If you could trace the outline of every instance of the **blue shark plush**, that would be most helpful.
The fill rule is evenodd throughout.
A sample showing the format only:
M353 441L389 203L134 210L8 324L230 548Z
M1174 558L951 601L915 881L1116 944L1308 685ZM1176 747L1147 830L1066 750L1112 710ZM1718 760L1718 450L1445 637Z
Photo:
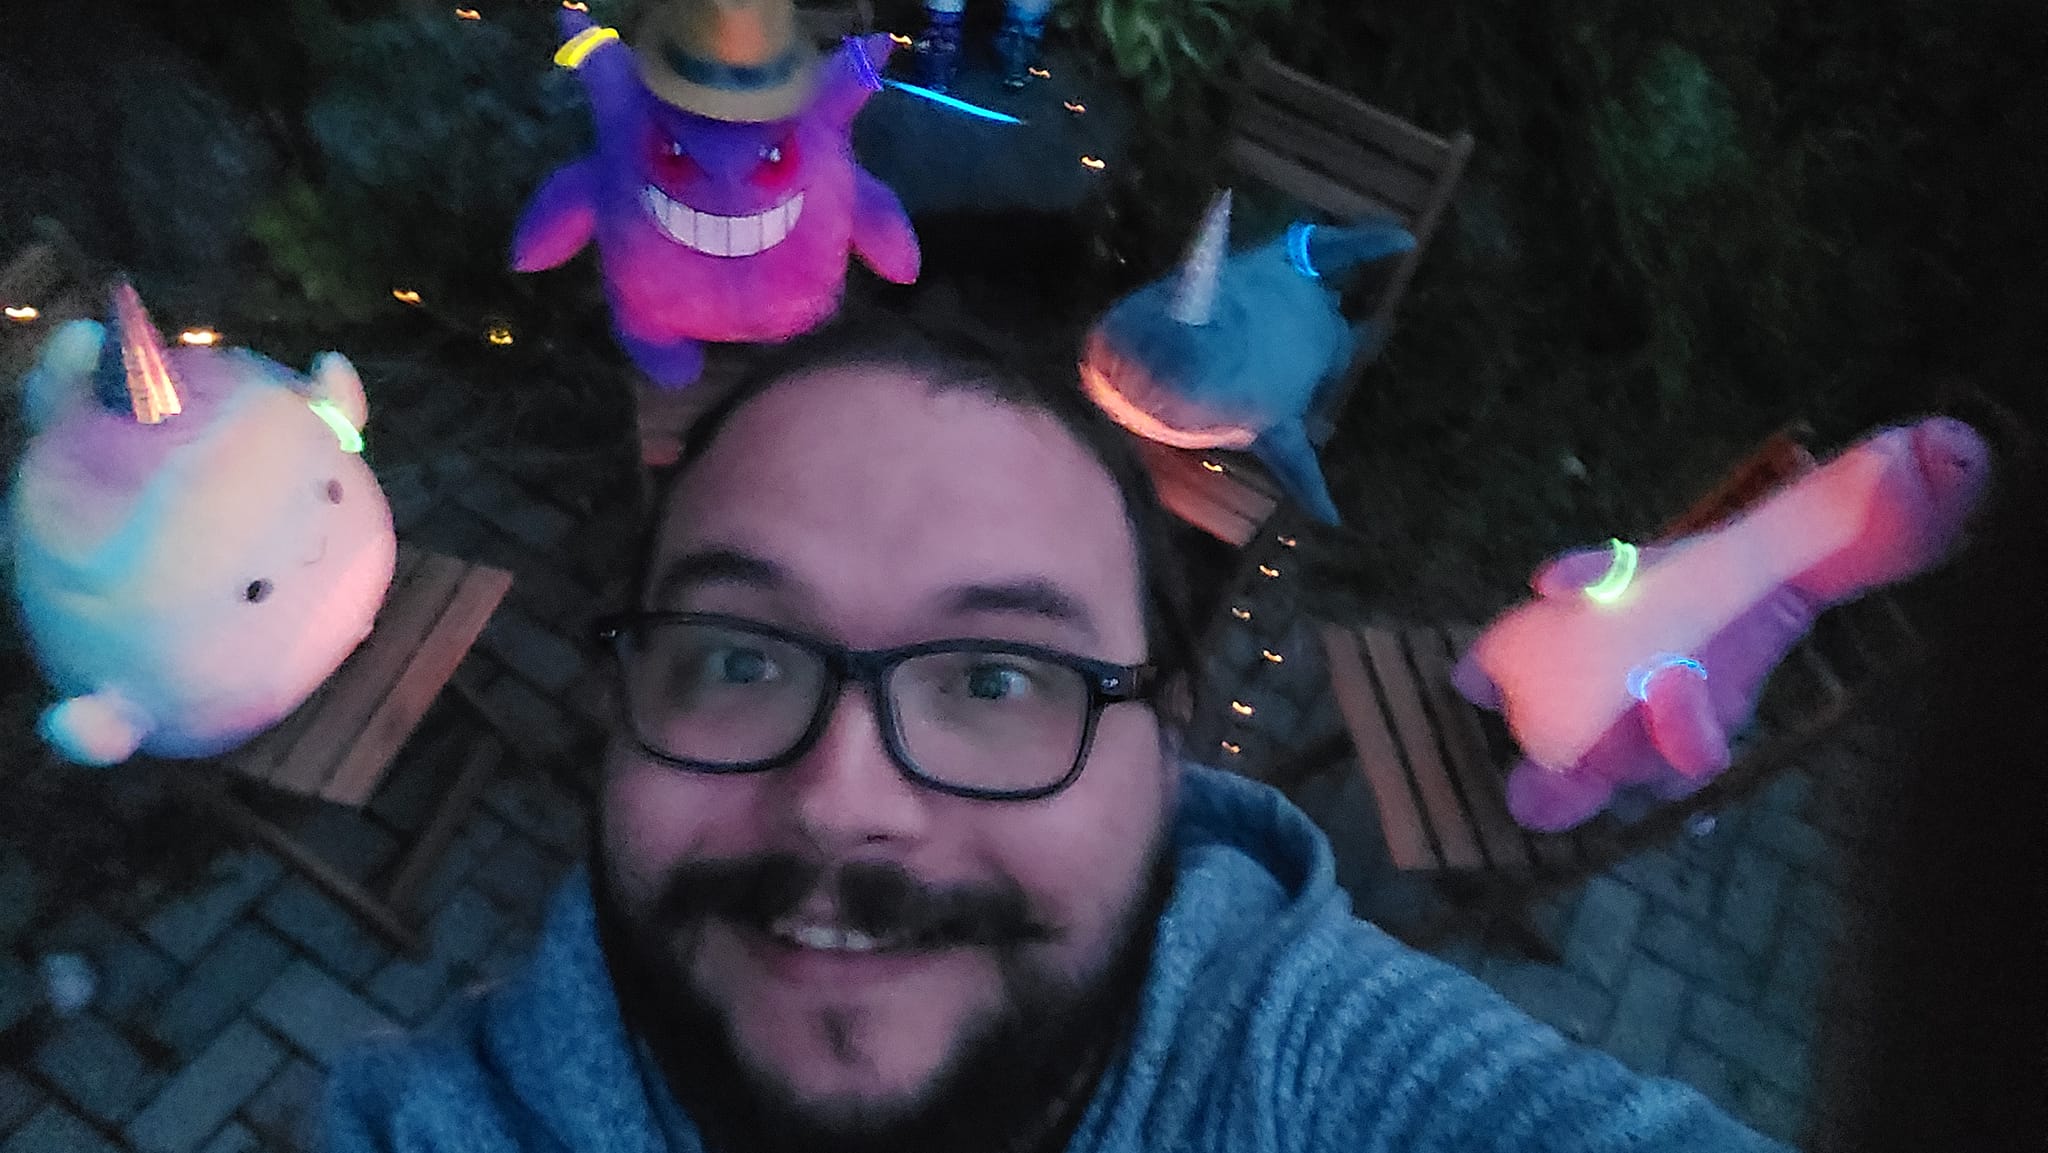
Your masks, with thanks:
M1396 225L1377 223L1340 227L1295 224L1272 243L1227 256L1231 199L1227 189L1212 204L1186 262L1177 276L1147 285L1117 302L1088 334L1079 370L1089 398L1126 429L1149 440L1188 449L1248 449L1270 469L1289 496L1326 524L1339 520L1302 422L1322 386L1350 365L1362 341L1377 341L1378 333L1356 331L1341 313L1339 276L1368 262L1413 249L1414 237Z

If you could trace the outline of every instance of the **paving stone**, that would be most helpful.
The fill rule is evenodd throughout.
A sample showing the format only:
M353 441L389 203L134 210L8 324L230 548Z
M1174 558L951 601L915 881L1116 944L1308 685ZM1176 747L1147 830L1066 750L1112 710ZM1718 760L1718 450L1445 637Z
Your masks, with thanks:
M0 953L0 1033L4 1033L36 1010L42 999L39 979L35 971L12 953Z
M378 481L390 507L395 528L401 536L406 536L433 509L439 494L429 480L423 467L415 464L405 464L378 469Z
M1714 879L1712 875L1683 864L1668 851L1660 849L1626 858L1615 866L1612 873L1657 901L1689 915L1703 917L1711 912Z
M1754 955L1761 954L1770 945L1788 872L1784 864L1766 853L1750 850L1738 854L1733 861L1721 892L1718 926L1721 932Z
M1754 1128L1787 1144L1798 1143L1806 1124L1809 1111L1799 1098L1780 1091L1759 1080L1747 1080L1737 1091L1738 1107L1735 1114Z
M1815 876L1804 876L1795 878L1789 889L1786 899L1786 913L1789 920L1817 928L1826 936L1833 937L1840 929L1843 921L1844 905L1843 898L1836 888L1825 879Z
M1696 1088L1726 1111L1739 1116L1742 1104L1739 1094L1740 1074L1726 1058L1692 1041L1682 1039L1673 1051L1668 1066L1669 1075Z
M1794 866L1827 868L1830 846L1825 836L1807 822L1781 813L1759 812L1750 824L1750 837Z
M1807 772L1794 770L1782 773L1760 790L1753 802L1753 807L1797 818L1803 814L1805 804L1812 791L1813 781Z
M242 850L222 854L211 864L209 880L200 887L161 906L143 925L144 934L180 962L191 963L281 875L281 864L269 854L254 850Z
M1731 999L1746 1002L1752 998L1758 977L1754 960L1738 946L1723 939L1699 922L1664 911L1652 912L1644 923L1639 940L1642 951Z
M351 981L366 977L389 957L390 950L341 905L300 877L292 877L281 885L261 904L261 915L279 934L315 956L327 967Z
M505 666L537 688L549 694L560 694L593 663L593 659L568 640L549 631L514 608L501 607L486 626L480 638L482 646Z
M122 1153L119 1147L105 1139L83 1120L60 1105L51 1103L38 1112L0 1148L0 1153Z
M43 1092L11 1069L0 1065L0 1135L12 1130L44 1105L48 1098Z
M504 823L485 809L477 808L466 817L454 838L430 872L417 900L418 908L434 908L449 899L507 834Z
M1612 998L1595 983L1569 970L1530 961L1491 957L1481 964L1479 975L1482 980L1537 1019L1547 1023L1575 1041L1587 1043L1600 1035L1612 1010Z
M39 953L69 952L88 957L98 980L93 1004L96 1011L114 1021L128 1022L150 1008L178 977L178 966L159 949L90 906L80 904L37 938Z
M1605 1050L1641 1073L1656 1075L1664 1072L1674 1042L1683 1029L1687 991L1684 977L1671 969L1639 956L1630 966L1620 988L1612 1021L1600 1045Z
M531 922L539 917L545 903L545 895L552 893L567 868L566 861L544 853L530 840L517 834L504 838L471 877L476 888L517 919Z
M304 1060L293 1060L243 1107L242 1116L246 1123L276 1148L311 1151L317 1149L318 1109L325 1080L321 1070Z
M1738 1063L1741 1067L1769 1079L1778 1089L1801 1096L1811 1078L1806 1046L1796 1035L1770 1022L1749 1009L1708 992L1696 993L1688 1023L1688 1033L1710 1048Z
M535 762L568 757L575 744L598 734L566 707L536 691L515 675L499 675L485 680L480 665L497 663L487 655L486 661L470 660L457 670L456 680L472 693L491 722L512 745Z
M452 492L459 502L526 546L544 552L558 549L578 527L576 519L528 494L504 475L488 469L479 469Z
M390 1018L308 962L300 960L285 970L260 996L254 1008L255 1015L272 1026L304 1052L323 1064L367 1034L397 1030Z
M488 983L508 979L523 971L532 958L536 944L536 937L531 931L515 930L504 937L478 965L480 977Z
M45 886L27 857L9 847L0 847L0 950L11 946L39 915Z
M293 826L293 833L303 846L353 879L364 882L395 857L397 846L395 838L356 810L337 805L319 804Z
M129 1042L98 1018L86 1013L65 1020L34 1054L34 1068L84 1114L109 1125L119 1125L155 1092L164 1075L150 1066Z
M201 1149L200 1153L262 1153L260 1137L240 1122L229 1122Z
M195 1059L185 1066L125 1129L126 1138L146 1153L188 1153L214 1133L243 1102L266 1084L287 1057L283 1047L246 1021L233 1025Z
M483 802L510 826L549 850L570 855L579 855L583 847L588 809L583 802L537 769L517 764L504 767L485 788Z
M194 1057L231 1021L248 1007L291 960L291 948L255 921L238 922L193 968L189 976L163 1003L152 1025L152 1034L183 1057Z
M1596 876L1587 883L1564 944L1565 963L1609 989L1617 987L1626 971L1635 946L1635 937L1649 902L1640 891L1607 876Z
M1810 1039L1816 1027L1822 993L1828 970L1829 954L1827 941L1820 930L1807 926L1788 926L1780 935L1765 982L1761 1003L1762 1011L1772 1019L1787 1026L1802 1037Z
M474 888L464 888L438 910L428 925L429 955L420 959L399 958L384 966L364 987L369 996L403 1022L416 1023L439 1005L454 985L470 977L504 929L504 917Z

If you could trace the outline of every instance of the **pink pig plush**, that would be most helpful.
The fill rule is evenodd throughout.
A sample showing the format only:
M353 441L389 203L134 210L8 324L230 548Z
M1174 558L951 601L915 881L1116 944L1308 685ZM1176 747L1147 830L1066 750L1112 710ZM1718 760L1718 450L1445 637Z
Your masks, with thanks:
M1507 805L1519 824L1545 832L1572 828L1603 810L1620 787L1639 786L1669 801L1695 792L1730 764L1729 733L1749 723L1764 681L1824 609L1927 570L1947 558L1988 487L1991 454L1976 430L1954 419L1935 418L1875 432L1730 522L1688 538L1638 549L1620 542L1558 556L1531 578L1537 598L1509 610L1489 626L1454 669L1453 684L1474 705L1501 712L1525 755L1508 776Z

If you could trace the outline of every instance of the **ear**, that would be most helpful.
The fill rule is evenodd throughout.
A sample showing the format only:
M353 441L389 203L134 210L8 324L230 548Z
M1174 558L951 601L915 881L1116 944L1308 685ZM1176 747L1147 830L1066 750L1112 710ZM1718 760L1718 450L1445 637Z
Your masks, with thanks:
M39 432L50 424L74 396L90 390L92 376L105 336L104 326L92 320L74 320L61 326L45 340L36 363L25 376L21 385L25 417L32 432Z
M329 401L359 433L367 422L367 404L365 392L358 374L346 357L334 352L325 352L316 357L312 367L310 398Z

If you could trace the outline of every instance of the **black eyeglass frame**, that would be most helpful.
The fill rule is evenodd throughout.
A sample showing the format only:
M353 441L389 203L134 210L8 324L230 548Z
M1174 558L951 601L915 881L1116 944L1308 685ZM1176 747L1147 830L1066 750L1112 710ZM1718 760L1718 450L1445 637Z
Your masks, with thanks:
M900 773L917 784L945 794L978 800L1027 801L1051 796L1070 786L1083 771L1102 710L1113 704L1151 701L1162 688L1156 665L1119 665L1033 644L982 638L952 638L877 650L859 650L747 618L715 613L671 612L637 612L608 615L593 624L595 637L611 649L623 688L630 675L623 643L631 630L669 625L703 625L758 635L792 645L820 658L828 677L808 727L789 749L773 758L735 764L697 761L668 754L645 739L634 711L631 691L622 692L621 711L634 741L644 754L671 766L708 775L732 775L763 772L786 766L803 757L820 740L849 682L860 683L869 696L887 752ZM1028 789L987 789L953 784L934 778L918 767L905 746L900 720L887 688L888 678L900 664L920 656L962 652L1023 656L1081 673L1088 693L1088 706L1075 759L1059 781Z

